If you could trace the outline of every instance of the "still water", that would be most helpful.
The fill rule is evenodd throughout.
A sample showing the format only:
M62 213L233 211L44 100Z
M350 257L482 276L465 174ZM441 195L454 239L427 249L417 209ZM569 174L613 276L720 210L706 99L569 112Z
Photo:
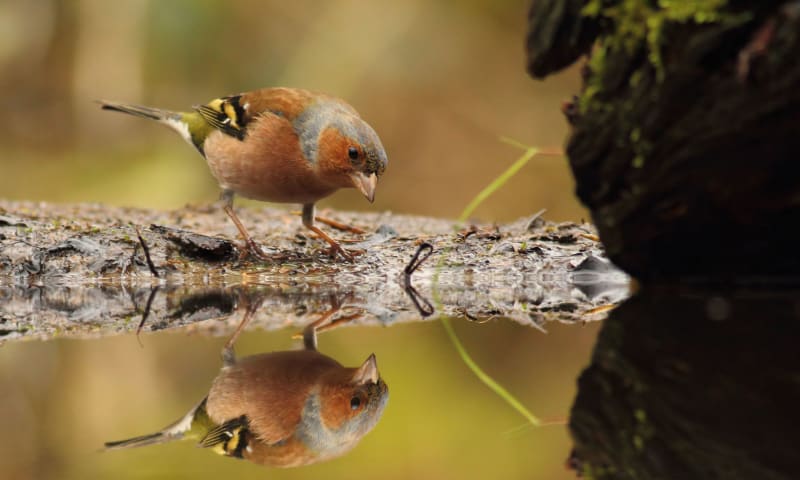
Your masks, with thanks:
M315 253L312 245L299 245L293 229L280 237L283 250L293 252L291 261L241 268L232 242L197 231L199 219L215 220L212 214L199 210L159 222L181 228L153 226L140 232L103 214L98 227L76 233L60 226L75 221L69 210L42 212L59 217L58 227L35 214L42 207L28 204L27 216L1 219L9 229L0 263L0 428L9 434L0 436L0 469L11 478L264 478L500 478L573 478L565 463L572 449L566 425L578 375L587 364L600 322L610 308L627 295L627 278L603 260L602 248L589 225L547 223L537 215L506 226L455 232L450 222L412 219L385 213L372 218L378 227L361 242L371 247L348 269ZM487 376L502 385L522 405L550 425L537 428L479 379L455 345L461 345ZM270 354L308 348L296 335L325 316L337 327L318 331L318 352ZM146 436L114 446L149 443L180 436L192 439L103 452L104 443ZM222 348L246 313L253 319L235 344L236 357ZM461 343L449 337L441 318L447 317ZM409 268L430 253L437 250L423 268ZM283 452L277 460L266 454L264 445ZM182 418L168 433L149 435ZM280 470L258 464L307 466ZM265 216L281 229L280 216ZM268 397L269 408L252 408ZM428 244L415 241L423 232Z
M800 291L785 284L766 285L762 280L749 286L735 285L717 286L683 285L652 287L642 290L612 312L599 333L591 364L578 379L579 390L570 414L570 427L576 446L569 464L591 478L698 479L797 479L800 466L798 427L800 423L800 358L797 341L800 336Z
M796 454L800 363L797 347L800 293L788 286L751 282L750 286L684 284L642 287L628 301L628 279L602 259L601 246L581 226L531 225L522 221L511 236L438 234L449 263L408 273L407 263L423 248L398 232L386 264L364 261L357 274L335 267L332 274L303 264L255 271L153 278L136 258L136 248L117 252L138 272L115 282L76 273L72 258L94 255L94 244L82 237L29 256L30 243L10 241L2 267L10 273L0 285L0 468L3 478L272 478L576 478L659 478L792 479L800 468ZM548 426L535 427L476 376L447 333L443 318L448 319L472 361ZM105 444L155 432L184 417L168 434L195 438L122 450L102 451ZM148 233L153 258L162 273L175 263L169 240L152 227ZM299 350L314 343L300 333L320 318L336 325L318 330L317 353L265 354ZM255 454L265 437L273 448L292 451L277 462ZM253 319L235 343L235 355L223 348L248 311ZM251 414L247 403L274 396L267 410ZM297 455L297 438L316 455ZM307 465L283 470L258 463ZM277 384L287 393L275 396L271 385ZM133 443L164 439L150 435Z
M210 418L224 378L236 377L221 353L246 308L237 306L231 315L168 329L158 317L140 334L107 334L95 339L6 340L0 350L0 460L4 478L264 478L473 478L568 479L580 474L592 478L660 478L793 479L798 470L797 439L800 359L795 341L800 337L800 291L784 287L679 287L643 288L612 310L606 320L576 321L574 312L564 312L564 322L524 323L503 318L450 317L450 324L474 361L532 412L551 425L534 427L467 369L439 318L387 324L358 322L348 307L309 302L284 329L255 322L235 342L236 359L272 352L303 349L302 325L324 318L344 321L318 334L318 351L354 385L368 385L352 412L376 399L374 415L351 429L338 458L289 469L278 469L214 453L214 448L196 448L197 439L104 452L103 443L152 433L182 417L208 395L207 411ZM236 455L242 437L231 427L230 443L216 451ZM264 371L278 372L269 356L256 358ZM351 410L343 407L337 414L336 425L347 425ZM352 406L355 390L345 390L343 406ZM269 301L252 310L275 308ZM287 406L297 391L286 393Z
M352 478L356 476L368 478L575 478L564 464L572 445L564 421L576 392L576 377L587 364L600 323L547 324L544 331L502 319L479 323L463 318L452 321L456 332L474 360L537 416L558 424L536 428L485 387L462 362L439 321L400 324L387 328L344 325L319 334L319 351L352 368L360 365L374 352L381 376L389 386L390 398L378 423L349 454L337 459L297 469L275 469L212 453L189 440L120 451L101 452L104 443L156 431L183 415L207 394L222 364L220 354L227 336L206 334L217 330L189 327L141 334L141 344L133 333L96 339L8 342L0 348L0 427L6 434L0 437L0 461L6 478L262 478ZM255 329L243 333L235 347L239 356L303 347L301 341L292 338L298 327L266 332ZM307 314L308 322L318 318L322 311Z

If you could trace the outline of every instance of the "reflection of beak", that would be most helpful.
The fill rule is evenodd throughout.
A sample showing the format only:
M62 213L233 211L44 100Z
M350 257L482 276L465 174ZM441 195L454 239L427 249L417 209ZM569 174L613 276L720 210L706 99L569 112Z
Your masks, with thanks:
M374 200L375 189L377 184L377 175L374 173L368 176L362 172L355 172L350 177L354 186L371 202L375 201Z
M360 385L371 383L377 383L379 379L379 374L375 355L371 354L365 362L356 371L353 378L355 384Z

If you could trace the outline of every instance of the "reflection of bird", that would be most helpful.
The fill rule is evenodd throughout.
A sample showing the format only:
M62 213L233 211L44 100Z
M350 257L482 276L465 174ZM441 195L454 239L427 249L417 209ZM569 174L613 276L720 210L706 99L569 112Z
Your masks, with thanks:
M101 102L103 109L118 111L159 121L177 131L205 157L212 173L220 184L226 212L236 225L251 254L265 258L235 214L232 206L234 194L262 201L303 204L303 224L331 245L331 253L350 259L351 255L334 240L314 225L314 203L341 188L357 187L369 201L373 202L377 179L385 170L387 158L379 137L351 106L340 99L299 89L283 88L268 88L212 100L207 104L195 107L193 112L175 112L140 106Z
M283 351L250 356L237 361L233 355L232 344L242 326L223 352L225 364L213 383L207 396L178 421L158 432L121 441L105 443L107 449L135 447L188 438L199 440L199 446L212 448L217 453L249 460L259 464L281 467L301 466L337 457L353 448L378 422L388 398L387 384L380 378L375 357L371 355L359 368L345 368L336 361L316 351L316 339L313 325L306 333L306 349L298 351Z

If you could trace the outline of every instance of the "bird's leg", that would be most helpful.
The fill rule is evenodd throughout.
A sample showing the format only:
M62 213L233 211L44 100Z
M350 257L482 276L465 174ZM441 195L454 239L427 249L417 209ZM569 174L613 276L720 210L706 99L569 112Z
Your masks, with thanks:
M249 323L255 313L262 303L260 300L253 302L248 301L245 310L245 312L239 324L234 332L226 343L222 351L223 366L230 366L236 363L234 348L234 346L240 335Z
M317 350L317 333L334 328L338 324L350 321L363 315L360 313L342 316L330 320L336 313L340 311L342 307L341 302L336 296L331 296L331 308L323 313L321 317L305 327L302 334L304 348L308 350Z
M314 219L316 221L327 225L338 230L349 232L357 234L364 234L367 232L360 228L344 223L326 217L320 216L315 216ZM300 215L303 214L299 211L293 211L290 213Z
M354 253L346 250L336 241L320 229L314 225L314 204L303 204L302 219L304 226L314 232L322 239L330 245L328 253L330 256L334 257L338 254L348 261L353 261Z
M341 308L341 305L337 298L333 297L332 300L332 304L330 309L323 313L321 317L308 325L304 328L302 336L305 350L317 350L317 330L322 325Z
M233 208L233 201L234 193L230 190L222 190L221 199L224 203L223 209L229 217L234 223L245 243L245 253L248 253L261 260L265 261L270 259L253 240L236 214Z

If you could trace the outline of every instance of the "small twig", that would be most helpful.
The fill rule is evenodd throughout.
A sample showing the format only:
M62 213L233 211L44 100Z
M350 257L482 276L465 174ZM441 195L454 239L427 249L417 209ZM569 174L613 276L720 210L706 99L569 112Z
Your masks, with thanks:
M502 238L502 234L497 225L493 225L490 227L479 227L473 224L457 233L457 239L462 242L471 236L475 235L476 238L481 239L498 240Z
M599 313L603 313L612 310L619 305L616 303L607 304L598 306L590 309L583 312L583 315L591 315Z
M143 249L148 267L150 271L156 278L160 278L160 276L151 258L149 248L142 236L138 226L134 225L135 230L140 243Z
M472 322L477 324L481 324L486 323L492 320L493 316L488 316L482 319L472 314L465 308L458 308L456 311Z
M458 240L463 241L467 240L466 239L472 235L477 233L478 231L477 227L473 224L468 227L464 229L463 229L457 233Z
M404 290L411 299L414 305L423 318L430 316L435 310L432 304L415 289L411 284L411 276L432 254L434 250L434 246L426 241L419 245L417 250L409 262L404 269ZM426 250L428 251L423 256L422 253Z
M143 349L143 344L140 339L140 333L142 329L150 315L152 304L160 287L157 285L153 287L148 298L142 318L137 328L136 333L137 342Z
M408 285L404 290L411 300L415 307L418 311L422 318L426 318L434 313L435 309L429 300L423 296L412 286Z
M527 224L526 229L528 231L532 230L535 228L535 224L542 216L547 210L545 209L541 209L532 216L529 220Z
M404 269L404 283L405 287L410 287L411 277L414 272L431 256L434 250L433 245L425 241L424 243L420 244L417 250L409 262ZM429 250L422 258L421 255L424 250Z
M123 265L121 273L122 276L125 276L127 272L129 267L134 267L135 263L136 255L138 251L139 243L135 243L131 256L127 259Z

